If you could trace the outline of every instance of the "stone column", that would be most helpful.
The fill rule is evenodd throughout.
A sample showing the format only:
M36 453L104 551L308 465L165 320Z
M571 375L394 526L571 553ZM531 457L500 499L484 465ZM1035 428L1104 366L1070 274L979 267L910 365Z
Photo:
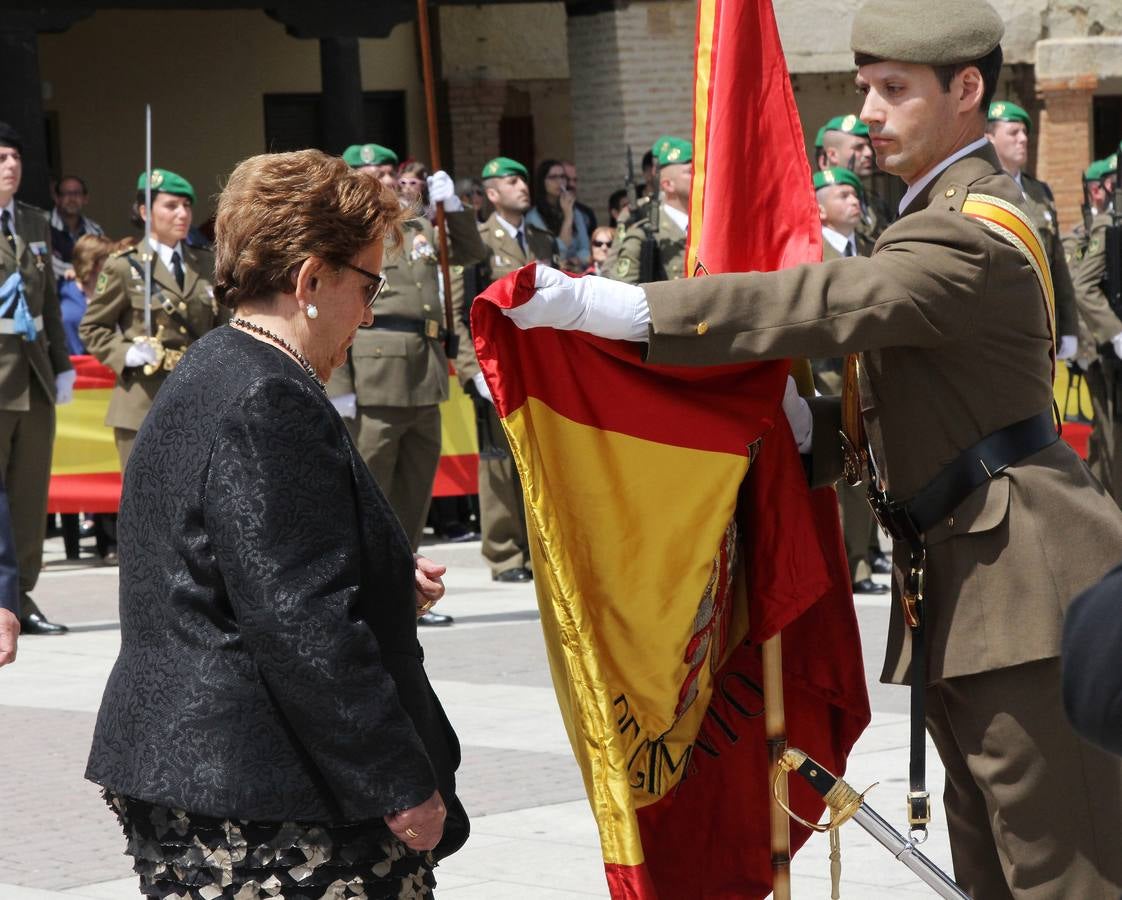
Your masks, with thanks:
M323 148L327 153L340 154L350 144L366 142L361 67L357 37L324 37L319 40L320 54L322 102L320 111Z
M1042 104L1037 152L1037 176L1050 184L1054 194L1061 227L1066 233L1081 221L1081 207L1083 200L1082 173L1091 161L1092 131L1092 96L1097 85L1097 77L1091 73L1067 78L1037 79L1036 90Z

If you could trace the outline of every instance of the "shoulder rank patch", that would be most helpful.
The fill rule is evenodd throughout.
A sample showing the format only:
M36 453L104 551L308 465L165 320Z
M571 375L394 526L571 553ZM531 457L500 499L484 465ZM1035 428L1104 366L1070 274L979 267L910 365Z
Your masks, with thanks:
M620 257L617 262L617 274L622 277L627 276L630 271L631 261L629 257Z
M96 282L95 292L98 296L104 293L108 286L108 275L106 272L102 271L99 275Z
M1097 238L1093 237L1090 241L1085 252L1085 255L1094 254L1100 249L1100 242Z

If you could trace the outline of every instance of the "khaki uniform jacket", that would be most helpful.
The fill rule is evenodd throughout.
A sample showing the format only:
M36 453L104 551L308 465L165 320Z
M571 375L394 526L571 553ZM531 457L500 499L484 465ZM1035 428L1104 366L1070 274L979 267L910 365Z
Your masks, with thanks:
M52 402L56 396L55 375L71 369L52 265L50 234L47 213L33 206L17 201L15 205L15 220L12 229L17 242L14 254L7 241L0 237L0 284L18 270L22 274L28 309L33 318L42 317L42 326L33 342L26 341L22 335L0 334L0 410L23 412L30 410L30 387L32 377L36 378Z
M620 244L614 259L609 261L607 276L631 284L639 284L641 247L647 235L643 223L639 222L624 229L618 239ZM687 234L662 210L659 216L659 225L656 234L661 261L669 281L684 278Z
M1097 345L1109 343L1115 335L1122 333L1122 323L1109 306L1103 281L1106 269L1105 232L1110 223L1110 214L1102 214L1095 217L1082 254L1072 273L1078 310Z
M403 245L395 250L387 244L382 267L387 283L376 303L373 328L359 328L345 364L333 372L328 393L334 397L355 393L357 406L413 407L439 404L448 397L448 362L441 338L423 336L419 329L425 321L436 323L431 327L443 329L445 325L439 285L438 243L434 227L420 216L405 223ZM450 261L459 264L480 262L486 252L476 230L473 210L446 214ZM378 316L392 316L417 322L417 333L378 329Z
M1060 233L1057 210L1051 190L1047 184L1037 180L1026 173L1022 173L1021 184L1024 195L1024 207L1041 237L1050 264L1055 296L1056 336L1078 336L1079 327L1073 283Z
M883 234L870 258L843 259L763 274L723 275L645 286L651 314L647 360L662 364L704 364L863 352L862 408L873 449L894 499L908 500L966 448L1000 428L1052 409L1051 336L1045 303L1032 271L1018 250L959 210L970 190L1021 203L1021 193L988 146L950 165ZM973 491L946 520L927 532L928 681L966 675L1058 656L1063 610L1078 592L1099 580L1122 556L1122 515L1067 444L1059 441ZM840 404L830 397L815 400L814 480L826 483L840 475ZM911 655L898 603L893 603L883 678L906 681ZM896 594L907 551L896 546Z
M125 357L135 338L145 335L145 293L144 264L138 246L112 255L106 262L79 328L79 335L90 354L117 373L117 383L111 396L105 424L117 428L138 431L157 392L170 373L170 368L162 367L150 375L145 375L142 367L125 367ZM188 330L165 311L162 301L169 301L197 338L229 320L229 313L218 306L213 293L214 257L212 251L181 244L185 281L181 291L173 275L155 252L152 261L152 329L165 348L167 366L172 367L177 358L194 340Z
M824 360L816 359L810 361L816 390L824 396L836 396L841 394L842 384L843 358L836 357ZM871 255L874 244L857 230L855 237L857 255L867 257ZM844 256L836 250L833 245L823 238L823 261L840 259Z

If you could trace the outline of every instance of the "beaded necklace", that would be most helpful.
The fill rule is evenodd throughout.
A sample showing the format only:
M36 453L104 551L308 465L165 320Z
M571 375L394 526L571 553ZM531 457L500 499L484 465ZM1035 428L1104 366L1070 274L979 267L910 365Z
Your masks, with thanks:
M307 358L288 342L275 333L261 326L239 317L234 317L230 319L230 324L262 336L287 352L300 364L305 372L326 392L326 383L320 379L315 370Z

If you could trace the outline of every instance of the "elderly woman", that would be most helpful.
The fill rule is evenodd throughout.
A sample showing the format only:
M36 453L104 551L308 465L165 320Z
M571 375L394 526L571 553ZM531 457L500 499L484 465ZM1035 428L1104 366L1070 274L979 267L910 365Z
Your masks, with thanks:
M359 325L369 325L379 291L384 239L398 234L402 210L394 195L338 159L313 150L248 158L236 168L218 202L215 296L235 313L231 321L195 342L163 386L138 435L123 484L120 534L121 651L103 697L87 771L121 821L144 896L207 898L420 898L432 895L434 863L463 845L467 819L454 793L459 745L424 672L415 619L443 595L442 567L412 555L410 544L324 391L324 381L343 360Z

